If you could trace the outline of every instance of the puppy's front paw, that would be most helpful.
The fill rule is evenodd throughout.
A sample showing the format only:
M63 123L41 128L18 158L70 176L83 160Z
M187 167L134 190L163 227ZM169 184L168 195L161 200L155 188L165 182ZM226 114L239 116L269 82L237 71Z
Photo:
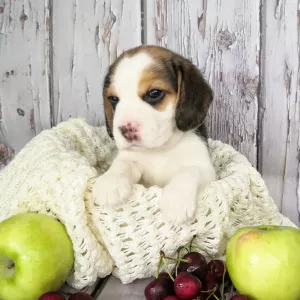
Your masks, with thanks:
M196 184L188 183L184 184L183 182L179 183L175 181L170 182L164 189L160 201L160 208L165 218L169 221L174 223L181 224L189 220L193 219L196 211L197 199L197 192L198 188Z
M95 183L93 187L93 192L92 190L94 200L98 205L102 206L106 206L113 207L118 205L124 202L129 197L132 190L132 184L129 178L125 176L115 175L111 173L107 172L98 178Z

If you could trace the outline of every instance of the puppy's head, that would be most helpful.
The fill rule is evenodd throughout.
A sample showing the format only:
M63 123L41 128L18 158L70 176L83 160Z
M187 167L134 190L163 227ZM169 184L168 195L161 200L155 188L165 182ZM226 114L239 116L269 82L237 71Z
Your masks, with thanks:
M141 46L125 52L112 64L105 79L103 92L106 121L109 133L113 136L119 149L124 149L134 147L149 148L157 148L163 146L174 137L180 135L180 133L195 129L203 123L213 98L212 91L200 72L190 61L167 49L155 46Z

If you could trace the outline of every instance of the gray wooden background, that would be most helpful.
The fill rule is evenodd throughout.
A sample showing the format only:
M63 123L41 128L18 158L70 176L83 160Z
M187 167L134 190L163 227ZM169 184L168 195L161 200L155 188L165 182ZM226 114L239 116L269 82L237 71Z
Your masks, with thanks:
M283 213L300 226L298 203L299 198L300 142L299 130L300 120L300 78L299 73L300 57L300 0L111 0L0 0L0 167L5 165L30 139L43 130L71 117L85 117L93 125L103 124L102 85L103 77L110 63L124 50L142 44L158 44L174 50L193 60L203 72L215 91L215 100L207 122L212 137L227 142L243 153L262 174L272 196Z

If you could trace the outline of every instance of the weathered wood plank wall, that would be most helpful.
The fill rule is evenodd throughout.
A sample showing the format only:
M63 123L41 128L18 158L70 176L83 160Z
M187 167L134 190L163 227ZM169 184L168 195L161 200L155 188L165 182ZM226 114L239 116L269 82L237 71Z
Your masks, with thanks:
M48 2L39 0L21 1L0 0L1 13L0 16L0 136L2 140L6 141L11 148L17 151L24 146L24 144L43 129L51 127L50 118L51 120L49 89L50 66L49 55L49 27L50 21Z
M261 86L259 124L260 131L259 142L259 170L261 171L272 196L283 213L299 224L299 209L297 209L300 198L300 87L300 5L299 0L282 0L278 1L263 1L261 13L262 17L261 28L262 33L261 50Z
M117 55L121 54L124 50L141 44L141 12L140 1L101 0L71 0L67 1L53 0L53 106L54 125L71 117L85 116L91 124L100 124L103 120L102 93L102 82L109 64L113 62Z
M147 1L147 43L158 44L172 49L191 59L203 72L212 85L215 95L215 100L207 123L213 138L217 138L230 143L237 149L244 153L254 165L256 165L257 153L256 139L257 129L257 89L259 78L259 69L258 65L259 51L259 1L248 0L242 1L231 0L227 1L212 0L198 1L191 0L181 1L174 1L163 0L159 1Z
M91 124L103 124L103 114L101 88L103 77L108 66L122 51L141 44L158 44L174 50L193 60L203 72L215 90L215 100L207 122L212 137L229 143L244 154L261 172L274 199L282 212L300 226L298 205L299 193L300 97L299 57L300 53L300 0L230 0L226 1L214 0L144 0L140 1L124 0L72 0L68 1L52 0L0 0L0 145L0 162L6 165L14 151L19 151L35 134L71 117L86 117Z

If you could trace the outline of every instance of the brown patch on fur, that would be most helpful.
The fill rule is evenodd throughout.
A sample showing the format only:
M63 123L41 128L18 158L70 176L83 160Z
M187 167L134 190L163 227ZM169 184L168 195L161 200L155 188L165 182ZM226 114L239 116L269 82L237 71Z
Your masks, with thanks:
M173 95L166 95L162 101L157 105L154 108L158 110L159 111L165 111L166 107L171 103L173 103L174 108L176 105L177 99L177 95L175 94L171 94ZM174 112L175 114L175 109Z
M113 132L112 134L113 126L113 122L114 112L110 101L106 98L104 98L104 109L106 125L108 134L111 136L109 137L113 137Z
M164 48L156 46L147 46L143 45L141 46L127 50L120 55L109 68L109 69L104 81L103 92L104 106L107 128L109 132L112 132L112 127L114 110L110 102L107 97L110 95L113 95L113 90L111 90L111 81L117 67L120 61L125 57L131 57L141 52L145 52L149 54L155 60L167 63L169 64L169 70L173 71L174 76L176 79L176 74L175 74L171 65L172 59L172 52ZM158 69L153 68L150 72L148 76L149 79L155 75L158 76L155 78L160 78L162 85L164 85L166 81L163 78L162 74L166 74L166 68L158 68L163 73L159 73ZM147 80L145 75L145 77L145 83ZM177 91L177 87L173 87Z
M153 106L153 108L160 111L164 111L169 104L169 103L173 102L175 107L177 99L176 86L174 83L176 78L175 73L173 77L166 71L165 66L156 62L153 66L144 70L141 77L138 88L138 94L141 99L143 99L144 95L151 90L156 89L163 91L165 95L163 99L156 105Z
M111 102L108 98L109 96L114 95L115 95L115 92L113 87L109 82L109 85L105 87L104 87L103 91L104 107L105 119L107 131L110 137L113 138L113 132L112 134L113 127L114 109L114 108Z
M165 48L159 46L143 45L142 45L135 48L129 50L123 53L121 56L124 56L131 57L141 52L147 53L148 54L155 60L162 60L167 61L172 59L175 53Z
M183 131L195 129L202 125L207 114L213 98L213 93L211 88L195 65L189 60L176 53L164 48L156 46L140 46L132 52L134 54L140 51L143 51L149 54L155 61L155 67L159 66L158 69L158 76L162 77L165 82L172 82L173 86L175 77L177 85L174 89L178 93L177 98L168 99L169 101L173 101L177 103L175 114L176 123L178 128ZM164 102L168 104L167 98L166 101L162 101L163 108L165 108Z
M118 96L116 93L116 92L113 85L110 84L107 88L106 90L105 88L105 93L104 91L106 97L113 96Z
M177 91L176 100L176 106L178 102L180 97L180 91L179 87L181 86L182 80L182 73L180 72L178 72L177 77L177 87L178 87Z

